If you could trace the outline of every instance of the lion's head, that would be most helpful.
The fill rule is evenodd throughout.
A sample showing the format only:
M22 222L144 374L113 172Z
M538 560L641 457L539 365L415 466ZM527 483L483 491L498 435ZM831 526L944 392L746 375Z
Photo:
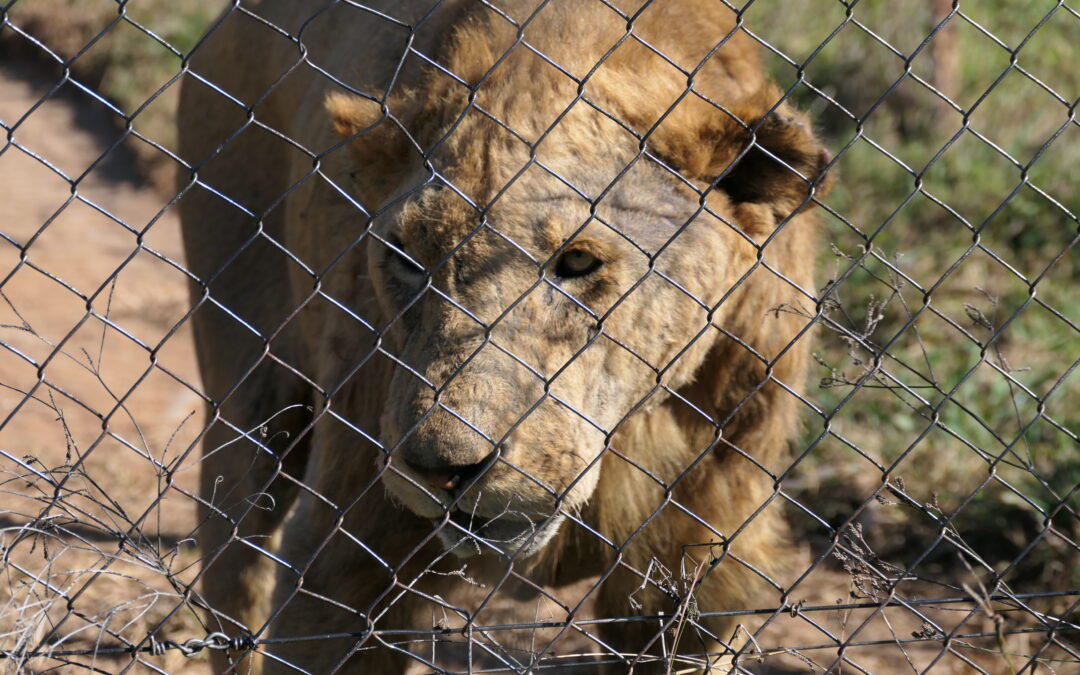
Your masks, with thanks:
M697 92L686 96L687 79L634 41L608 55L579 50L560 55L558 44L543 46L542 57L503 36L510 55L504 58L497 27L468 21L453 38L445 74L429 74L417 88L380 102L335 93L327 101L336 132L350 139L360 201L375 213L368 238L368 268L384 319L382 346L398 363L380 425L384 484L401 503L420 516L448 520L439 531L444 544L465 555L490 547L508 552L540 550L566 515L584 507L598 482L601 454L627 415L657 405L692 380L726 322L730 296L762 256L761 248L779 224L808 203L826 162L806 123L778 101L781 94L761 81L738 81L740 69L719 52L698 79L726 96L720 104Z

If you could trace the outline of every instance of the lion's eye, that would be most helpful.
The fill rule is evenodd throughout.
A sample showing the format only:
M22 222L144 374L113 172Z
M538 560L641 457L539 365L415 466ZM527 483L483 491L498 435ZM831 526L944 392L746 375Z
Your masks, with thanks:
M602 261L584 250L572 249L565 252L558 260L555 267L555 274L562 278L574 278L589 275L602 265Z
M391 258L397 262L407 275L412 276L425 274L425 269L409 255L405 248L404 244L398 235L392 233L387 237L386 241L389 246L389 251Z

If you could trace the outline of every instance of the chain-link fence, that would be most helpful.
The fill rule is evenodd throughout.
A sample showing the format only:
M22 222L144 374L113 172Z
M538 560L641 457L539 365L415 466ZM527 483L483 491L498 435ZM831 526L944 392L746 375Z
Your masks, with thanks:
M186 5L158 1L10 0L0 6L0 250L0 399L0 661L12 672L631 672L1071 673L1080 669L1080 488L1078 236L1080 216L1080 9L1073 2L610 0L274 0Z

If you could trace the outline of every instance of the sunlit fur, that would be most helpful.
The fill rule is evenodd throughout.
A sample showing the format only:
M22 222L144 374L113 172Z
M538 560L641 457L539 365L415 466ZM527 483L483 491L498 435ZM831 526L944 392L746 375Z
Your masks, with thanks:
M558 585L610 572L595 594L598 616L671 613L677 602L640 576L658 563L676 575L709 565L694 593L702 611L776 605L781 596L762 576L782 583L787 538L773 477L786 466L787 446L796 429L808 353L816 227L807 205L824 190L820 174L827 161L805 120L765 78L754 41L735 28L735 15L717 0L656 0L635 19L629 40L626 20L598 1L554 0L527 23L526 40L543 58L515 42L517 32L505 19L472 3L452 2L437 10L413 44L457 77L408 61L385 103L354 96L301 65L255 108L257 120L320 155L315 175L312 158L278 140L241 137L211 165L229 197L268 208L263 228L299 259L270 267L250 258L235 262L253 276L290 275L290 293L234 292L233 307L240 316L292 318L270 348L329 395L311 401L320 420L294 454L305 452L302 488L281 527L279 555L304 573L299 596L296 574L278 565L276 587L260 557L231 547L205 574L210 602L257 629L273 609L272 637L381 628L422 627L431 620L431 594L450 598L462 578L423 573L468 565L469 575L493 585L508 569L538 584ZM341 9L303 29L311 60L329 72L354 74L379 99L403 44L401 32ZM241 100L253 100L297 59L294 46L242 16L226 23L194 63ZM189 156L204 157L237 126L208 112L227 107L219 93L188 84L181 105L181 145ZM356 640L278 644L267 649L316 673L332 669ZM225 217L221 200L192 194L182 205L190 257L219 244L198 224ZM453 493L433 485L409 467L479 463L500 447L490 470ZM660 651L653 622L598 626L602 638L621 652ZM220 383L244 374L209 347L229 339L212 319L202 319L203 370ZM254 9L278 25L296 30L319 3L263 0ZM408 658L387 648L356 652L347 667L358 672L401 672ZM306 395L311 385L277 366L259 385L275 402ZM553 271L558 255L572 245L604 263L587 276L561 280ZM366 3L408 20L431 3ZM229 537L229 528L211 520L200 543L207 552ZM498 5L519 23L529 18L536 1L508 0ZM713 618L702 623L723 640L731 636L733 621ZM215 455L206 472L253 471ZM712 640L695 637L679 644L687 652L718 649ZM493 519L490 540L472 538L467 527ZM232 408L237 425L258 424L257 411ZM691 72L731 32L692 81L660 55ZM285 512L280 504L258 527L270 534ZM752 126L759 146L731 167L749 145ZM316 594L359 611L346 612ZM642 3L621 2L631 15Z

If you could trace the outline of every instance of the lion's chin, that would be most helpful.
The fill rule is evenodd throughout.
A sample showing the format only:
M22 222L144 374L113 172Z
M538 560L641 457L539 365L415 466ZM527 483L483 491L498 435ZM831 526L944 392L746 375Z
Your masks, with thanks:
M519 514L498 516L489 520L457 510L437 533L446 550L458 557L465 558L486 554L501 554L507 556L527 557L539 551L551 541L566 517L558 513L536 523Z

